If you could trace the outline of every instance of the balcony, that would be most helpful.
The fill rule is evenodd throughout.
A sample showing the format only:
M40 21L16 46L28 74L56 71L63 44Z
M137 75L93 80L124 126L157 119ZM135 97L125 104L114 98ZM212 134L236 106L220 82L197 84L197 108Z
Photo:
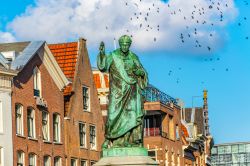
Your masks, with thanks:
M145 90L143 90L142 94L146 102L154 102L158 101L162 103L163 104L172 103L177 104L177 103L176 99L161 91L152 85L149 84L148 87L145 88Z
M156 136L160 136L166 138L167 138L167 133L160 130L162 129L158 128L144 128L144 137Z

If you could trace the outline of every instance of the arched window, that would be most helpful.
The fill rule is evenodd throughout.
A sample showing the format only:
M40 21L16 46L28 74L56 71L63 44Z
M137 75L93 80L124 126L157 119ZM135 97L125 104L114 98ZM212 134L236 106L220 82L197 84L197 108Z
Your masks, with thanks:
M34 138L36 137L35 130L35 111L32 107L28 107L27 112L27 121L28 133L28 137Z
M51 157L47 155L48 156L44 156L43 163L44 161L44 166L51 166Z
M54 158L54 166L61 166L62 164L61 158L62 157L58 156Z
M24 160L24 156L25 158L24 153L24 152L20 150L18 151L17 152L17 166L24 166L25 165Z
M34 84L34 96L41 97L41 74L39 69L37 68L39 67L35 67L33 70L33 74L34 82L33 80Z
M34 153L30 153L29 156L29 166L36 166L36 155Z
M16 104L15 107L15 111L16 127L16 134L21 135L23 135L23 106L20 104Z
M60 131L61 133L60 126L60 118L59 114L55 113L54 115L53 113L53 138L54 142L60 142L61 141L60 138L60 134L61 136Z

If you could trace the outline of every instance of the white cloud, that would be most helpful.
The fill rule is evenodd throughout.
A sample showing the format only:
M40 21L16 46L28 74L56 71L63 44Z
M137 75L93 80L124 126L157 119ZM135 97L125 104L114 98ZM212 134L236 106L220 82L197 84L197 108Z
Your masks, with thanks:
M16 40L14 36L10 33L8 32L4 32L0 31L0 42L3 43L15 42Z
M223 44L227 35L224 29L237 15L237 11L233 0L215 0L213 5L210 0L171 0L167 3L157 0L73 0L37 0L36 6L28 7L25 13L16 17L8 26L9 30L15 35L18 40L46 40L49 42L62 42L75 39L81 36L87 39L89 46L96 46L102 40L106 42L108 46L112 46L114 38L118 38L123 34L133 35L133 46L141 50L156 50L177 51L202 53L207 52L207 46L215 49L220 48ZM220 10L223 14L223 21L220 21ZM183 44L180 38L182 32L184 39ZM191 17L194 10L194 19ZM145 19L148 12L147 21ZM158 25L160 30L156 30ZM209 9L210 4L213 8ZM202 24L205 20L206 24ZM197 30L195 35L195 27ZM140 23L143 26L140 28ZM210 34L214 35L211 38ZM159 14L157 11L159 7ZM199 42L197 45L196 40Z

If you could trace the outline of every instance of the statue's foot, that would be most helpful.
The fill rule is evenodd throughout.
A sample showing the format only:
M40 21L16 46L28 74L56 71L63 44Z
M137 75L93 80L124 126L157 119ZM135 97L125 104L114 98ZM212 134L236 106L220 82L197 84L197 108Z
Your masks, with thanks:
M109 140L105 140L103 144L102 145L102 149L107 149L109 144Z
M124 145L126 147L132 147L132 146L129 142L125 142Z

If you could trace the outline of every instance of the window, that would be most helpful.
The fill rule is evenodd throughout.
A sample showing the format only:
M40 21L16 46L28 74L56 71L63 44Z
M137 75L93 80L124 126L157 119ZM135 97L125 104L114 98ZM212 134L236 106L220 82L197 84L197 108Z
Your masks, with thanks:
M79 134L80 146L82 147L86 147L86 128L84 123L79 122Z
M3 162L4 158L3 149L4 148L0 147L0 166L4 166L4 160Z
M44 166L51 166L51 157L49 156L44 156Z
M81 165L79 166L87 166L87 161L85 160L81 160Z
M97 161L90 161L90 166L93 166L96 162Z
M17 166L24 166L24 152L20 151L18 151L17 154Z
M16 118L16 133L19 135L23 135L23 106L20 104L16 104L15 108Z
M179 140L180 139L179 132L179 128L177 124L176 127L176 140Z
M169 128L169 139L174 140L174 131L175 133L174 128L174 123L173 116L169 116L169 126L168 124Z
M90 148L92 149L96 149L96 127L91 125L90 126Z
M90 104L89 97L89 88L87 87L82 87L83 99L83 107L84 111L90 111L89 108L89 102Z
M148 152L148 156L154 160L156 161L157 160L156 157L156 150L152 149L150 150L149 148Z
M34 96L41 97L41 74L38 68L36 66L33 71L34 85Z
M71 158L71 166L77 166L77 159L73 158Z
M49 129L49 116L48 112L44 111L42 111L42 126L43 140L47 141L51 140L49 139L50 137L49 132L50 134Z
M61 157L55 157L54 160L54 166L61 166Z
M27 113L27 121L28 133L28 137L35 138L35 112L33 108L28 108Z
M2 103L0 100L0 133L3 133L3 127L4 129L3 124L4 124L3 121L3 112L2 107ZM0 166L1 166L1 165L0 164Z
M36 166L36 155L34 154L29 154L29 166Z
M53 114L53 138L54 142L60 142L60 116L57 114Z

